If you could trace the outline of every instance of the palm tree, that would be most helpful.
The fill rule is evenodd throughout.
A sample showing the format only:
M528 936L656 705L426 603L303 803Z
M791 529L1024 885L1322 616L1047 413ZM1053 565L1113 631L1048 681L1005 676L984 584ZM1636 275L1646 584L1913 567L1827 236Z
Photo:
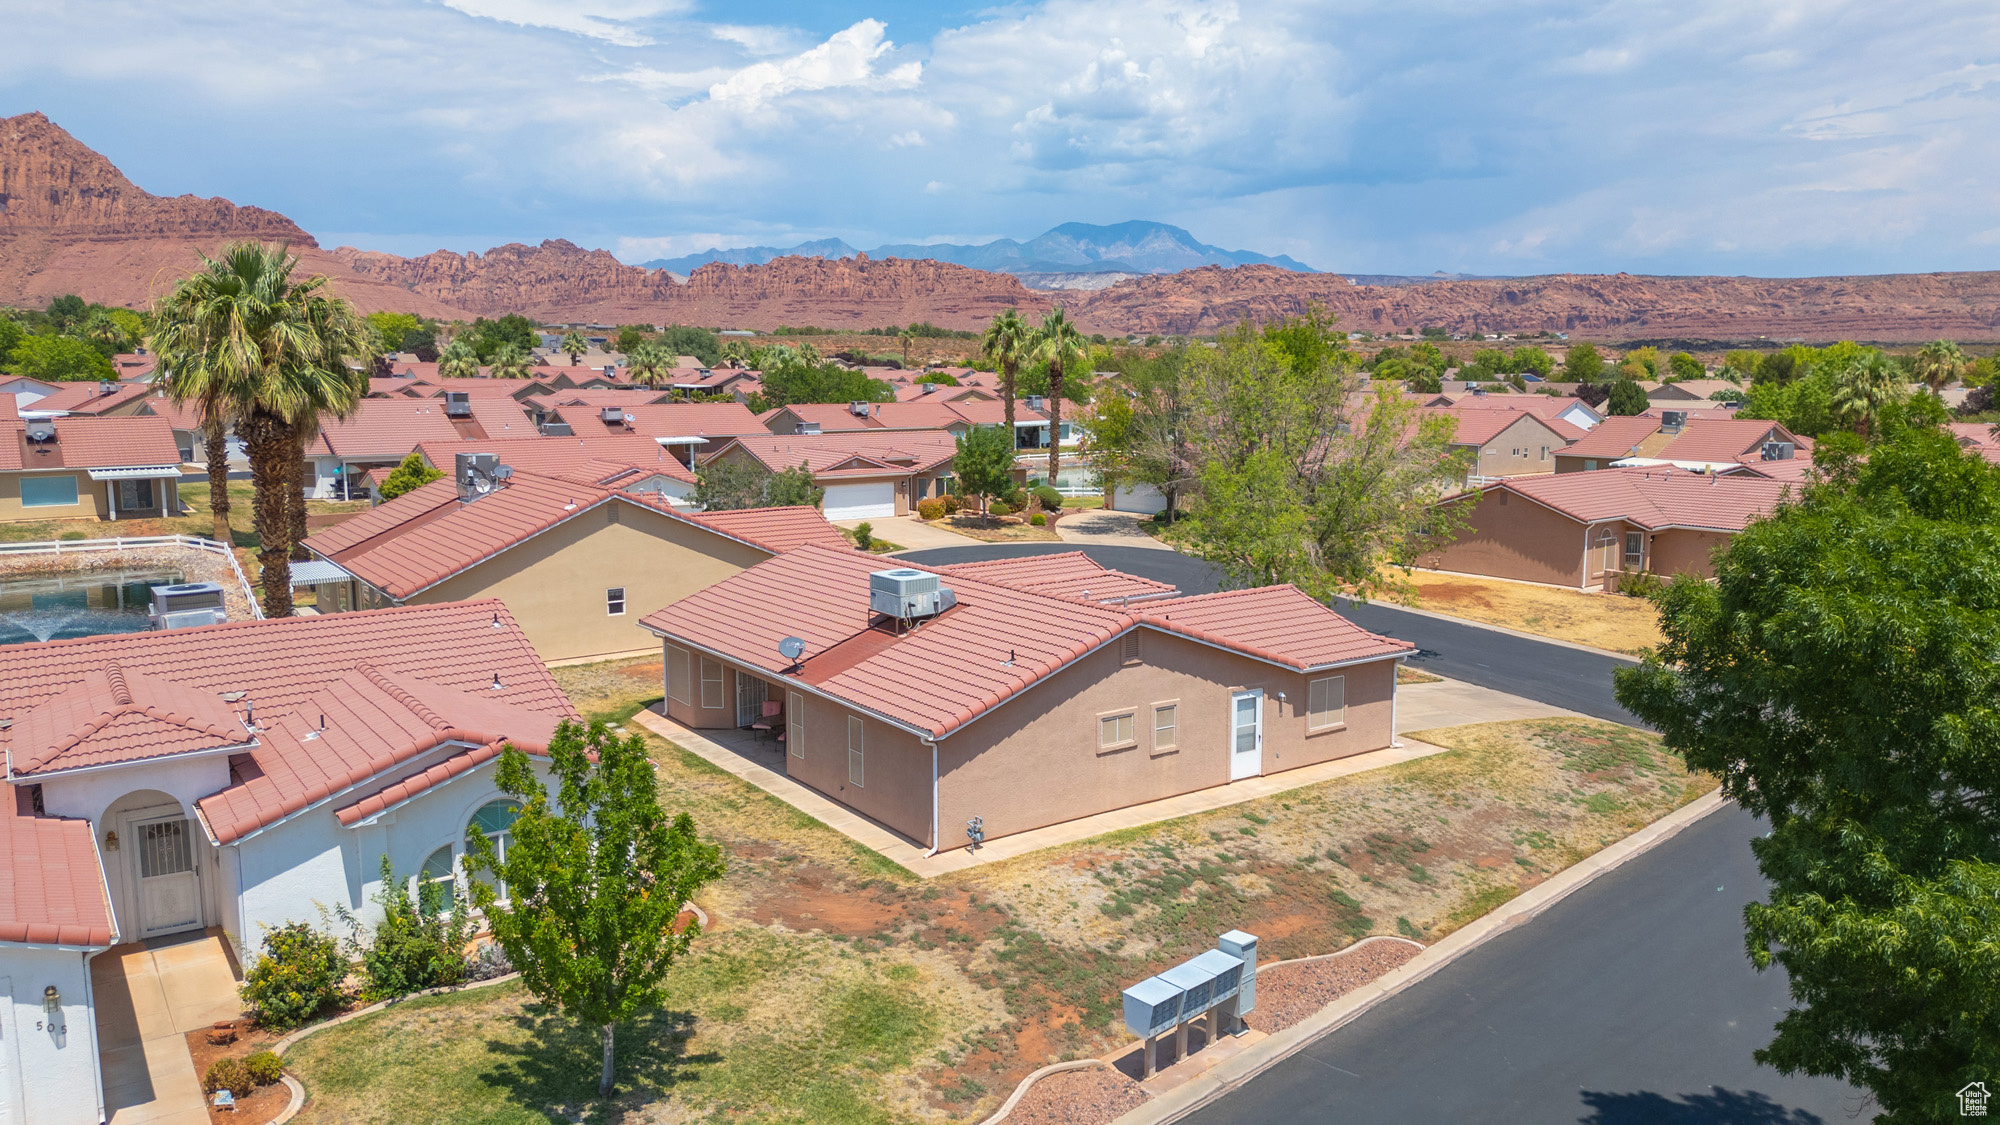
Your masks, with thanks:
M1051 488L1056 485L1060 464L1060 431L1062 398L1066 371L1087 357L1087 341L1059 304L1046 315L1033 337L1033 355L1048 364L1049 464L1047 483Z
M1864 440L1868 437L1883 407L1901 398L1905 382L1905 374L1896 363L1878 351L1871 351L1836 374L1831 403L1835 416L1850 422Z
M569 356L571 365L577 365L580 356L589 352L589 343L580 331L571 328L565 333L560 342L560 349Z
M253 508L265 615L271 617L291 616L290 558L295 533L303 524L303 447L323 415L348 416L367 389L365 373L351 369L348 360L368 357L372 347L367 325L346 302L329 293L324 275L293 279L297 261L285 247L243 241L228 246L217 259L202 257L200 270L182 281L160 304L158 346L172 361L167 389L177 400L201 403L213 460L221 419L230 419L248 447L255 495ZM211 459L211 496L221 477Z
M496 350L489 365L489 375L494 378L527 378L530 374L530 366L528 354L516 344L504 344Z
M633 381L648 386L656 386L670 376L675 366L675 356L671 355L661 346L652 342L646 342L633 349L627 356L628 374Z
M725 343L721 350L721 364L725 367L741 369L745 367L751 356L751 349L740 340L732 339Z
M443 378L464 378L477 377L480 372L480 362L476 351L468 340L461 336L451 341L439 358L438 374Z
M1914 372L1919 380L1925 384L1935 393L1940 392L1953 381L1961 377L1967 366L1966 356L1960 347L1951 341L1939 340L1925 345L1915 355Z
M1011 437L1014 432L1016 384L1020 364L1030 348L1033 331L1013 307L995 316L982 341L982 354L996 365L1000 373L1006 426Z
M909 328L905 328L896 333L901 345L903 364L905 368L909 367L911 343L916 339L915 335Z

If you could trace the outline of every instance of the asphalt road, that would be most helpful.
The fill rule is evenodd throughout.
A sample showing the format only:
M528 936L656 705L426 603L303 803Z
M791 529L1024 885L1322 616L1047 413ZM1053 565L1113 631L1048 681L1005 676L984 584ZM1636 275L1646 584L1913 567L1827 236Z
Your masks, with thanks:
M1623 724L1644 725L1617 703L1611 689L1611 670L1633 662L1401 610L1386 603L1338 603L1337 610L1363 628L1417 644L1419 651L1409 662L1412 667ZM941 548L908 552L897 557L934 565L1025 555L1081 550L1103 566L1172 584L1188 595L1218 590L1218 574L1205 562L1177 552L1149 548L1043 543Z
M1746 842L1761 830L1750 814L1730 805L1577 892L1529 923L1490 939L1441 971L1269 1070L1187 1121L1192 1125L1324 1125L1329 1122L1582 1122L1591 1125L1767 1125L1846 1124L1861 1104L1857 1091L1837 1080L1784 1076L1751 1060L1788 1004L1782 969L1757 974L1743 953L1742 908L1765 892Z

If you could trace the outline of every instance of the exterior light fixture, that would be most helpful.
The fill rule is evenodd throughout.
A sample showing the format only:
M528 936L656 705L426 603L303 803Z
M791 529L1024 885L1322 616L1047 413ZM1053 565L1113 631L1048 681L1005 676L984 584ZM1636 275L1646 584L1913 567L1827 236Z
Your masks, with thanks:
M106 831L104 838L104 846L107 851L115 851L119 850L119 841L117 833L115 831Z
M59 1013L61 1005L61 996L57 986L49 985L44 990L43 997L45 1012L51 1015Z

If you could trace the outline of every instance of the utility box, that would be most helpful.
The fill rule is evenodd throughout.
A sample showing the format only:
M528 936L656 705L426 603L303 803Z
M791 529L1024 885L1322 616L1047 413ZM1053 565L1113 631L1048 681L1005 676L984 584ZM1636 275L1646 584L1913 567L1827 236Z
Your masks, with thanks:
M150 587L149 616L151 629L159 631L221 623L227 620L223 586L214 582L194 582Z
M1258 937L1239 930L1233 930L1219 937L1218 945L1219 951L1238 959L1242 966L1240 980L1234 1000L1232 1014L1239 1020L1255 1008L1255 984Z
M873 612L905 620L934 615L941 611L939 578L936 574L909 568L898 568L870 573L870 607Z
M1201 954L1186 964L1191 967L1214 973L1209 999L1210 1006L1223 1006L1226 1015L1231 1013L1242 982L1244 965L1239 958L1220 950L1211 950Z
M1159 974L1159 978L1184 990L1185 994L1182 1005L1183 1019L1191 1019L1203 1013L1213 1006L1213 991L1217 974L1212 967L1199 964L1197 959L1176 966Z
M1136 1036L1148 1040L1173 1028L1181 1019L1184 994L1182 989L1157 975L1124 990L1123 996L1126 1027Z

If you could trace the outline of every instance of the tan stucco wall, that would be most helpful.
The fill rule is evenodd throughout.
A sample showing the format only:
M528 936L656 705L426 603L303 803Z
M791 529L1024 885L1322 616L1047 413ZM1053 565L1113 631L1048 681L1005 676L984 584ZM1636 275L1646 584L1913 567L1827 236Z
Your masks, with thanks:
M429 604L485 598L501 598L546 662L649 649L655 640L638 625L643 616L703 589L769 557L767 553L632 504L611 501L410 598L408 604ZM623 586L627 605L620 617L607 614L606 590ZM620 522L611 523L606 513L615 506Z
M1692 573L1707 577L1715 575L1710 553L1729 542L1732 536L1726 533L1683 529L1670 529L1652 534L1647 569L1666 576L1682 573Z
M1565 439L1534 416L1525 414L1480 448L1473 472L1481 476L1496 477L1550 473L1555 471L1555 453L1566 446ZM1517 449L1526 449L1527 457L1518 457L1512 452Z
M82 519L110 519L110 509L106 494L107 482L92 480L84 470L27 474L13 473L0 474L0 522L33 522ZM77 481L78 499L74 505L22 507L20 479L24 475L44 477L69 475ZM118 518L162 516L162 504L173 495L173 481L155 479L153 486L155 503L151 507L129 510L120 508Z
M1443 570L1578 587L1583 579L1584 528L1581 523L1532 501L1508 494L1504 488L1491 488L1474 501L1469 524L1448 547L1425 558L1422 565Z

